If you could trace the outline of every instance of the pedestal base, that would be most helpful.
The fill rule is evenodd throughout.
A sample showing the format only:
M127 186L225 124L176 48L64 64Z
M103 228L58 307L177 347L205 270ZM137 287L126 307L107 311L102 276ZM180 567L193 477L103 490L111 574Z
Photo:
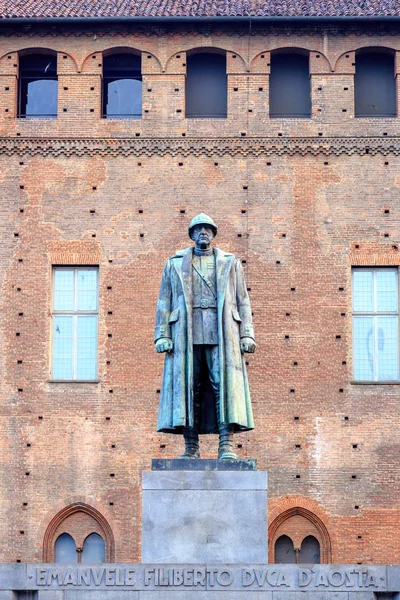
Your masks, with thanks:
M267 513L267 473L250 470L237 470L238 465L229 465L237 461L213 461L215 470L204 470L209 461L189 460L191 470L166 470L167 464L162 469L143 473L142 485L143 519L142 557L143 563L176 563L180 564L219 563L268 563ZM252 462L246 466L255 468Z

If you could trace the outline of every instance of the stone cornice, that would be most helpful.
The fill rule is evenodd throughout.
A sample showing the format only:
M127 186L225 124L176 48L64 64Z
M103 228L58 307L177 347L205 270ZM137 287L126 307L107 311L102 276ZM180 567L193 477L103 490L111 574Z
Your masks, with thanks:
M144 138L19 138L12 137L0 138L0 153L9 156L16 155L46 156L92 156L115 155L145 157L155 156L210 156L238 156L304 155L322 156L359 155L400 155L400 137L281 137L253 137L239 138L235 137L219 138Z

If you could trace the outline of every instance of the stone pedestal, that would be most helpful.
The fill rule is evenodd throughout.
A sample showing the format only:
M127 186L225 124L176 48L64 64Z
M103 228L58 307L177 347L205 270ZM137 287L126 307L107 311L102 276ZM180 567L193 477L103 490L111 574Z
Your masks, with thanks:
M267 514L267 473L255 471L255 461L219 461L215 460L163 461L154 461L152 472L143 472L142 487L143 510L142 515L142 562L147 563L211 563L245 563L266 564L268 559Z

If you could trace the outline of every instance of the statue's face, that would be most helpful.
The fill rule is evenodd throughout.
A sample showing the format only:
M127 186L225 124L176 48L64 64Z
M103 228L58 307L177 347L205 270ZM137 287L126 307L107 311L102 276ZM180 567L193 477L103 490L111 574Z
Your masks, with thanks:
M202 250L208 249L210 247L211 243L214 238L214 233L212 228L206 225L198 225L193 228L191 232L191 237L195 243L196 247Z

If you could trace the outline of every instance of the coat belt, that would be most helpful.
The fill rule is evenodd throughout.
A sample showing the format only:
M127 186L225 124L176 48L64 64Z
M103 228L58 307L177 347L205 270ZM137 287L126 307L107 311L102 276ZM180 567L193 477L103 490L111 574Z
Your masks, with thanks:
M217 302L211 299L201 299L200 302L200 304L193 305L193 308L200 308L204 309L211 308L217 308Z

